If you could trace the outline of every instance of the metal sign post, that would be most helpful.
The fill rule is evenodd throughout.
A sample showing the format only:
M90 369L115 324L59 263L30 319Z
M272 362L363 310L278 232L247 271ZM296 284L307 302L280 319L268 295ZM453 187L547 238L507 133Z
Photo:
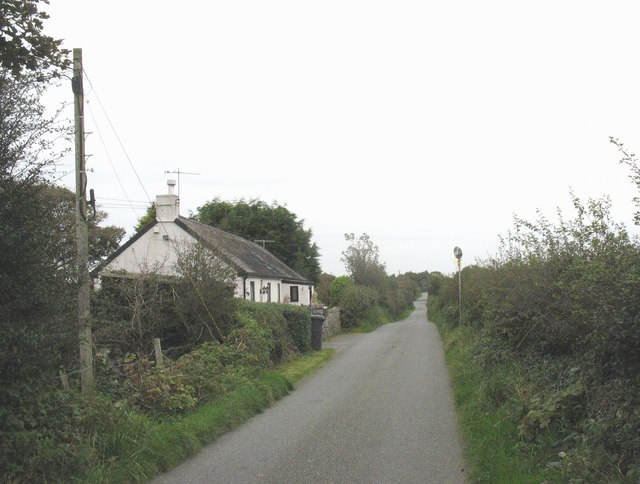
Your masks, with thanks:
M462 316L461 293L461 266L462 250L457 245L454 249L454 255L457 259L458 273L459 285L458 283L459 289L459 325L463 324L462 323Z

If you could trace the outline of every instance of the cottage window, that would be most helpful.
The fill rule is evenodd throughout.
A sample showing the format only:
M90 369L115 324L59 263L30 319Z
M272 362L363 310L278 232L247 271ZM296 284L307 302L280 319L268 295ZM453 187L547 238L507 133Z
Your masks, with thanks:
M251 281L250 284L250 299L251 301L255 301L255 281Z
M290 301L293 302L298 302L299 300L298 286L291 286L290 289Z

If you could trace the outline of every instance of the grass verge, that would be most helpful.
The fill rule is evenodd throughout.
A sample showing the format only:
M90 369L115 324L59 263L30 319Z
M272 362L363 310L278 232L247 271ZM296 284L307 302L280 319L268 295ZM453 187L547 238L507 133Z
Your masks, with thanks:
M351 333L368 333L373 331L384 324L401 321L407 318L413 311L413 309L406 309L401 315L396 318L393 318L388 311L378 306L371 309L368 312L365 319L357 326L349 328L344 328L344 332Z
M302 357L283 366L278 372L287 379L293 386L303 378L322 366L329 360L332 358L335 352L334 350L326 348L320 351L316 351L307 353Z
M517 416L520 411L518 407L517 388L524 384L522 373L518 368L506 363L488 375L474 360L475 333L470 328L462 327L450 328L442 324L438 324L445 348L446 360L452 380L461 433L464 441L469 480L478 483L528 483L557 482L554 475L540 466L542 449L537 449L529 444L525 444L518 435Z
M297 359L274 370L260 372L251 379L217 400L203 404L188 414L165 421L156 421L136 412L129 412L125 424L117 426L104 441L100 454L112 456L81 480L87 482L146 482L154 476L179 464L224 433L236 427L289 393L297 382L324 364L333 356L333 350L327 349L317 352L309 352Z

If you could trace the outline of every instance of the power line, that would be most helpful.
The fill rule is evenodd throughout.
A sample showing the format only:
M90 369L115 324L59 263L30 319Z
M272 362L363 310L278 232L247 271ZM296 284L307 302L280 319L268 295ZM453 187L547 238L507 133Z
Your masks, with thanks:
M99 138L101 142L107 158L110 164L115 177L126 199L129 203L129 206L134 213L137 218L139 218L138 214L135 208L131 202L128 197L127 192L118 174L104 139L90 104L87 99L87 105L96 129ZM98 98L94 88L92 86L92 91L96 96Z
M138 173L121 140L102 103L86 72L87 71L83 71L95 95L96 99L102 110L119 144L143 191L149 202L151 204L151 198L148 193Z
M145 188L132 162L103 105L84 68L82 73L86 76L92 91L95 95L96 99L102 110L110 126L135 175L149 203L151 203L151 198ZM189 278L193 288L198 296L217 332L221 338L224 338L208 306L196 284L195 281ZM129 201L123 186L111 161L110 157L108 157L115 174L128 201ZM164 172L167 173L177 173L179 178L180 174L187 174L200 175L197 173L192 173L182 172L178 169L174 172ZM168 232L163 222L158 223L164 232L168 235ZM171 242L175 249L175 243L173 240ZM101 135L100 136L104 147L104 141ZM90 108L90 110L93 119L93 114ZM179 195L179 185L178 187L178 197Z
M121 199L115 198L101 197L101 200L105 200L119 202L124 202L138 204L146 204L149 202L145 200L137 200Z

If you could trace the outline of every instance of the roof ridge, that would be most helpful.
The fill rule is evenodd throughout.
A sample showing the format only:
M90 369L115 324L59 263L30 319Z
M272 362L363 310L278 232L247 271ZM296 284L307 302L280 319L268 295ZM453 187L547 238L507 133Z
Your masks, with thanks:
M258 247L263 248L263 247L256 243L238 235L224 230L218 227L200 222L194 219L182 216L178 217L189 222L194 223L203 227L206 229L211 229L219 231L227 235L241 240L247 242L254 244Z
M271 252L257 243L235 234L233 234L217 227L211 226L183 216L179 216L176 222L181 224L191 232L197 232L192 234L203 241L208 245L212 245L212 241L207 240L207 232L214 237L219 237L226 238L228 244L238 244L239 253L231 247L219 246L213 242L214 248L232 260L238 267L242 267L248 273L252 273L255 271L261 272L255 265L256 262L269 272L274 271L285 279L296 280L308 282L306 278L293 269ZM252 261L246 257L248 255L246 251L254 254ZM203 231L199 235L197 231Z

